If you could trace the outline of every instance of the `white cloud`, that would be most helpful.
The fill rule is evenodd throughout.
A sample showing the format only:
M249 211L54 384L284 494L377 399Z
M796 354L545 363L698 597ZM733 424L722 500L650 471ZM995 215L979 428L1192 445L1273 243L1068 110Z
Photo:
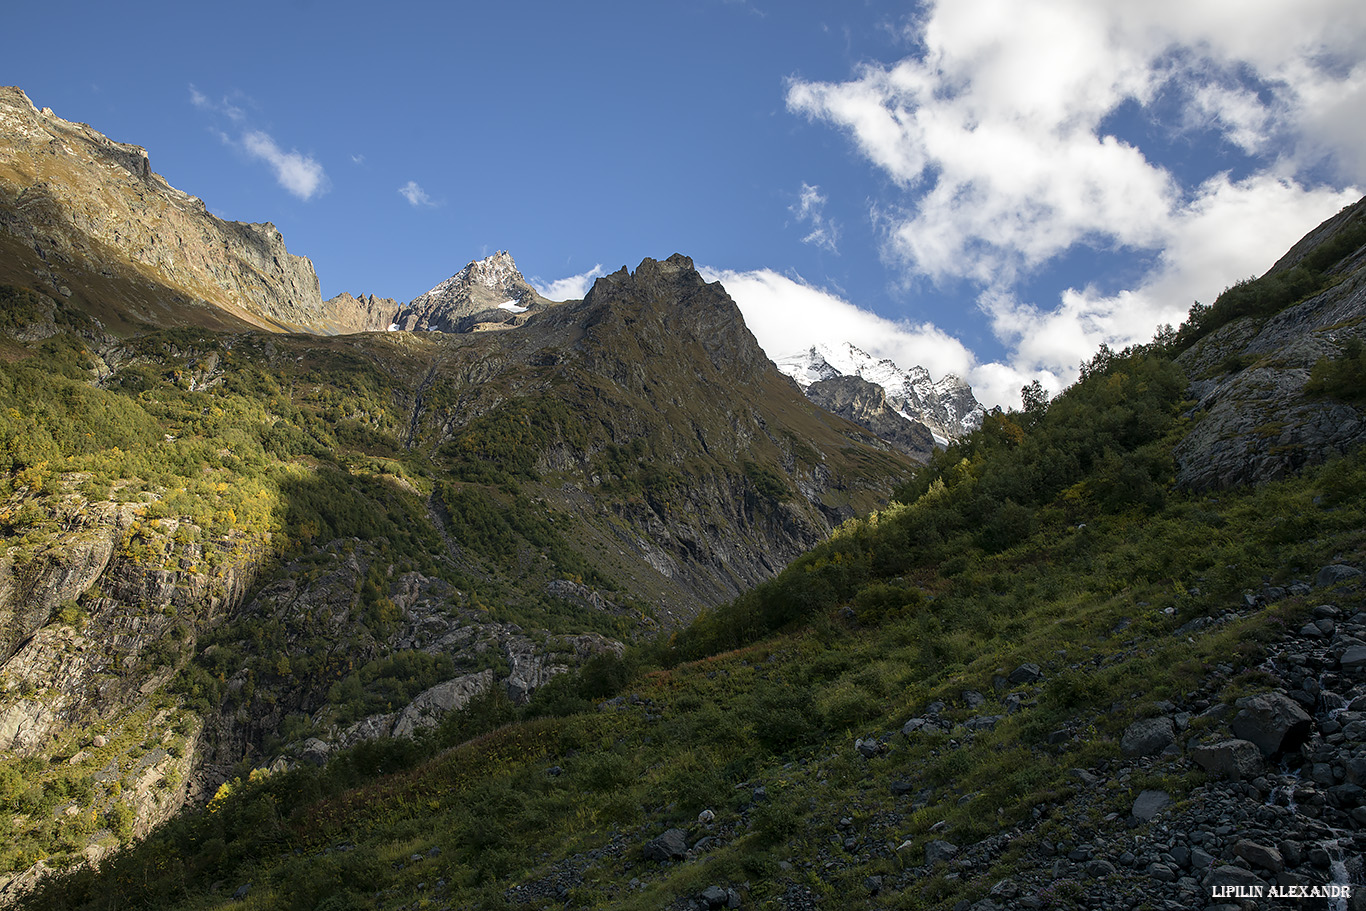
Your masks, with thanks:
M1036 379L1053 395L1075 378L1047 368L980 361L960 340L931 323L891 320L860 308L832 292L767 269L741 271L700 268L707 281L721 281L741 311L749 328L771 360L796 353L820 341L848 341L878 358L889 358L905 369L915 365L924 366L936 381L949 373L958 376L972 385L975 397L988 407L1020 408L1020 388Z
M605 274L601 264L597 264L586 272L552 281L543 285L538 277L529 281L542 296L551 301L582 300L596 278Z
M1232 0L1033 0L938 0L907 28L918 54L890 65L867 65L841 84L791 80L786 98L789 110L845 131L862 154L899 188L875 208L889 260L936 281L967 279L981 288L979 304L1012 352L1009 365L975 367L991 385L1049 375L1065 383L1101 341L1117 344L1145 340L1159 323L1180 321L1196 295L1209 299L1225 285L1263 270L1308 228L1362 194L1344 183L1366 184L1366 41L1366 5L1354 0L1245 3ZM1048 306L1018 300L1014 290L1023 276L1035 273L1078 245L1146 253L1155 265L1128 289L1104 295L1093 288L1069 289ZM1108 132L1119 112L1153 118L1174 107L1180 112L1160 127L1181 143L1220 143L1222 150L1252 156L1249 175L1236 180L1214 167L1185 183L1142 149ZM1343 183L1327 188L1316 176L1325 165Z
M828 199L820 193L819 187L803 183L798 202L789 208L799 222L807 222L810 226L810 232L802 238L803 243L812 244L833 253L838 253L839 226L824 215L824 207Z
M849 341L872 355L893 359L900 366L922 365L937 379L950 372L965 378L974 364L972 355L961 342L929 323L919 324L890 320L857 307L833 293L767 269L749 271L715 270L703 267L700 271L708 281L720 281L739 307L750 330L771 359L796 353L820 341Z
M226 118L242 130L237 139L215 126L209 128L225 144L242 150L250 157L263 161L271 167L279 184L290 193L306 201L327 191L329 184L324 168L317 160L296 150L284 151L267 132L257 129L246 129L247 111L225 98L215 102L191 84L189 88L191 105L214 115ZM239 99L245 98L239 93L235 93Z
M278 183L290 193L305 201L327 190L328 183L324 169L316 160L295 150L286 152L280 148L271 136L259 129L243 133L241 140L242 148L250 155L267 163L274 172Z
M396 191L407 200L413 207L437 207L441 204L432 198L416 181L410 180Z

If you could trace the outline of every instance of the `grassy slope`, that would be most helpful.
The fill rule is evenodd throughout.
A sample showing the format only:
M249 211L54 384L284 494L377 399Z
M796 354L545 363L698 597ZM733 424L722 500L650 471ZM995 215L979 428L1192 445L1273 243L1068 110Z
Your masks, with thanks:
M1040 838L1075 840L1097 821L1060 815L1034 820L1036 806L1073 799L1079 786L1068 770L1115 759L1119 733L1161 701L1201 693L1226 702L1257 687L1263 645L1298 623L1309 602L1296 595L1195 636L1171 634L1193 618L1219 616L1262 582L1302 579L1336 558L1359 563L1366 551L1366 460L1359 452L1294 481L1210 497L1171 490L1169 447L1182 431L1179 376L1164 345L1097 357L1084 380L1043 412L1001 416L907 481L898 507L850 523L779 576L672 637L548 686L525 710L483 702L423 741L375 744L332 765L242 783L208 810L181 818L101 870L49 886L36 906L104 908L131 903L187 908L502 907L513 899L537 907L658 908L713 883L734 884L759 908L796 889L861 907L864 878L917 865L931 837L966 844L1021 825L1028 829L992 866L953 880L930 872L913 887L877 899L878 908L946 907L984 894ZM886 750L867 761L852 749L854 737L890 732L937 700L951 719L965 720L967 690L1021 701L992 731L885 738ZM641 859L640 844L669 826L691 827L702 809L714 810L716 843L692 862L663 865ZM1122 813L1146 781L1139 777L1102 793L1100 807ZM1026 660L1041 665L1043 682L1012 688L1001 679ZM1192 772L1159 782L1178 795L1198 782ZM852 833L860 849L845 855L829 843ZM911 796L893 797L892 782L908 782ZM243 902L229 897L249 882Z

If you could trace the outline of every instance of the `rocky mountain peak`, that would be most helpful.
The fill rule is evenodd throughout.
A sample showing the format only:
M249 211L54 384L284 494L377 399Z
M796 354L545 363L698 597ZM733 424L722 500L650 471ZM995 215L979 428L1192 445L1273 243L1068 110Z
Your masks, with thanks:
M843 376L859 377L885 390L887 406L907 420L929 427L940 445L964 435L979 426L985 411L966 382L950 373L936 383L924 367L917 365L903 369L890 359L876 358L849 342L835 344L819 343L798 353L776 359L777 367L796 382L810 398L813 384Z
M452 276L401 308L392 322L399 329L413 331L469 332L511 328L523 324L533 313L555 304L541 296L524 278L507 252L500 251L484 259L472 261Z
M457 274L457 278L463 277L464 282L477 283L492 289L503 287L519 288L519 284L526 284L510 254L505 251L498 251L490 256L470 263Z
M746 325L737 305L719 282L708 283L696 269L691 258L676 253L663 261L645 258L633 273L626 268L597 279L575 314L595 338L624 340L629 335L632 349L638 346L645 358L680 346L699 346L713 366L732 382L767 367L767 358Z
M322 325L329 333L340 334L388 330L394 328L394 321L401 306L394 299L378 297L372 294L363 294L356 296L343 292L326 301L324 309L326 317Z

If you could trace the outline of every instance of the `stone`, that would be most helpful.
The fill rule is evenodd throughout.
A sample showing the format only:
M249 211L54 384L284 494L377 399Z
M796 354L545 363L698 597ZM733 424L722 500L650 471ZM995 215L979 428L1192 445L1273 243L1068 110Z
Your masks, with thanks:
M1263 762L1262 753L1254 743L1239 739L1231 739L1212 744L1199 746L1191 751L1191 756L1194 761L1208 772L1236 781L1248 780L1261 773Z
M1366 646L1351 646L1344 651L1340 660L1340 666L1344 672L1353 673L1359 673L1366 669Z
M923 730L927 732L937 730L937 726L930 720L922 717L923 718L913 718L907 721L903 726L902 731L903 735L910 736L918 732Z
M984 716L976 716L967 720L964 724L965 728L972 731L985 730L992 730L1005 717L998 715L988 715Z
M1094 878L1099 878L1116 873L1117 871L1116 867L1111 863L1102 859L1095 859L1086 864L1084 868L1085 872L1090 876Z
M1141 792L1132 807L1132 815L1141 822L1146 822L1151 820L1172 803L1172 798L1164 791L1149 789Z
M1044 678L1041 668L1036 663L1024 663L1011 672L1007 679L1011 685L1022 685L1036 682Z
M1366 790L1354 783L1345 783L1327 788L1330 797L1337 806L1344 809L1352 809L1366 804Z
M866 758L871 758L879 754L882 750L882 745L873 737L857 739L855 743L855 749Z
M656 838L646 843L642 851L643 859L661 862L680 859L686 856L687 848L687 838L685 830L674 828L668 830Z
M1267 757L1294 750L1307 741L1312 729L1312 720L1296 702L1281 693L1268 693L1237 700L1236 706L1239 710L1230 725L1235 737L1252 742Z
M1121 739L1120 747L1123 755L1132 758L1157 754L1175 741L1175 729L1171 718L1165 717L1142 719L1131 724L1125 731Z
M1274 873L1280 873L1285 867L1283 857L1276 848L1268 846L1246 839L1241 839L1234 844L1233 849L1234 854L1250 863Z
M941 862L948 863L960 852L958 846L944 840L933 840L925 846L925 863L930 866Z
M1322 568L1315 577L1315 585L1319 587L1325 587L1360 578L1363 574L1360 569L1343 564L1330 564Z
M1249 870L1231 864L1227 864L1214 868L1206 878L1204 884L1207 889L1230 887L1254 890L1261 890L1259 894L1264 894L1268 886L1268 882Z
M728 894L726 889L719 886L713 885L703 890L700 897L709 909L714 909L724 907L728 900Z

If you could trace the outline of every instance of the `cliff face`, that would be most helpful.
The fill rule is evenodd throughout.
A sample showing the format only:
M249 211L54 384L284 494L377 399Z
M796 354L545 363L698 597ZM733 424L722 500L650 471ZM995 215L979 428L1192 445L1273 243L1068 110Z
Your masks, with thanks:
M61 295L82 297L105 322L152 325L201 325L297 331L315 329L323 310L318 281L310 260L289 253L275 225L226 222L208 213L202 200L173 188L152 169L145 149L113 141L87 126L62 120L48 109L38 110L20 89L0 87L0 240L4 240L5 280Z
M1316 366L1343 357L1353 344L1366 340L1366 203L1364 199L1323 223L1287 253L1260 281L1229 290L1256 300L1291 284L1322 289L1297 303L1269 314L1254 311L1236 316L1196 342L1177 359L1192 380L1189 396L1198 403L1190 414L1199 420L1175 450L1180 484L1195 489L1223 488L1280 479L1366 442L1366 416L1360 402L1315 393L1309 381Z
M856 376L838 376L815 382L807 387L806 394L816 404L865 428L917 461L926 461L933 452L935 442L933 432L922 423L910 420L889 406L884 388Z

